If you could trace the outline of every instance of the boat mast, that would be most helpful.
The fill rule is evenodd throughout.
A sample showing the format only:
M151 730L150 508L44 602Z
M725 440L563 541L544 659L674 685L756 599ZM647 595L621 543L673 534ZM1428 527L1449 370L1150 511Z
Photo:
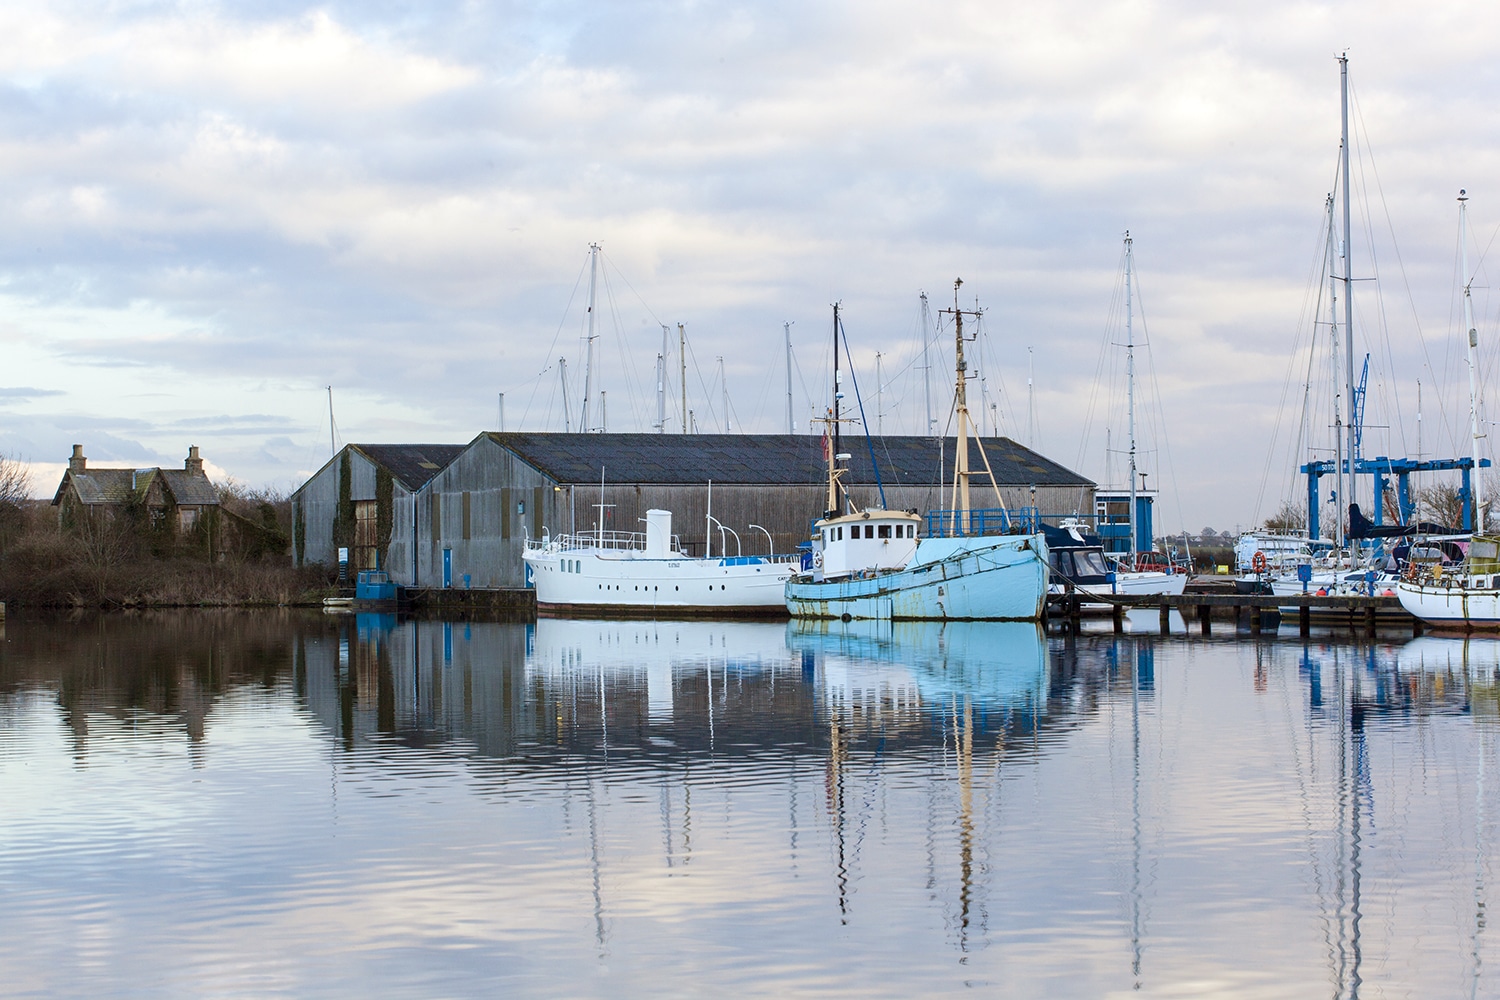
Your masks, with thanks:
M595 339L595 322L597 259L600 246L592 242L589 246L590 252L590 274L585 379L580 426L580 432L589 432L589 408L591 393L591 373Z
M1344 452L1343 426L1339 392L1334 392L1335 455L1338 489L1342 497L1344 486L1343 457ZM1329 276L1330 288L1330 308L1331 348L1336 371L1339 350L1338 297L1337 285L1338 277L1330 266ZM1326 202L1328 223L1327 238L1331 266L1335 232L1334 197L1331 193ZM1341 504L1335 504L1335 541L1338 548L1342 549L1344 542L1344 512Z
M925 292L920 293L922 337L922 363L924 374L924 391L926 420L925 431L928 436L936 436L933 415L930 370L928 355L928 343L930 339L930 312L928 299Z
M1348 487L1340 507L1345 511L1356 501L1357 482L1355 469L1356 455L1356 433L1354 407L1354 354L1352 342L1352 273L1350 164L1349 111L1347 67L1347 52L1339 57L1341 80L1342 161L1343 207L1343 269L1345 324L1346 388L1351 418L1347 425Z
M1127 385L1129 452L1129 510L1128 522L1130 534L1129 546L1130 566L1132 570L1136 568L1137 545L1136 524L1137 490L1136 486L1137 468L1137 457L1135 431L1132 280L1132 240L1127 230L1124 237L1125 254L1125 290L1127 347Z
M840 411L840 402L842 398L839 341L840 305L836 301L833 305L833 371L834 375L830 462L829 498L829 509L839 513L843 511L841 492L836 469L837 457L841 452Z
M658 434L664 433L666 419L665 408L665 369L668 346L668 326L662 323L662 332L663 336L662 349L657 358L656 385L657 403L657 418L654 426Z
M334 416L332 389L330 384L327 389L330 419L330 453L331 457L337 453L336 442L335 444L336 427Z
M1458 200L1460 205L1460 234L1461 276L1464 282L1463 290L1464 322L1467 333L1467 359L1468 367L1473 469L1471 478L1475 516L1473 522L1473 531L1477 534L1484 533L1486 517L1480 466L1480 446L1481 436L1479 424L1477 374L1477 329L1474 323L1471 298L1471 280L1467 263L1466 208L1467 196L1465 190L1461 190Z
M562 405L565 421L565 433L571 433L569 402L568 401L566 366L566 359L559 357L559 368L562 397Z
M795 424L793 408L792 350L790 335L790 327L791 323L788 321L783 323L784 333L786 364L787 434L795 434Z
M677 325L679 334L679 355L681 382L682 433L688 433L688 410L686 388L685 326L680 321Z

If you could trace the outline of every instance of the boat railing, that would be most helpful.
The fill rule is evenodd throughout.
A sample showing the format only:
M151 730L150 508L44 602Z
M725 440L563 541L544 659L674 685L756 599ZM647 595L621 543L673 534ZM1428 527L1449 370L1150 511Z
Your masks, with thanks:
M1039 509L1035 507L987 508L964 511L955 509L935 509L928 512L926 518L926 537L973 536L1037 532L1041 522Z
M556 535L546 539L527 538L525 546L528 550L550 549L555 551L587 549L623 551L644 551L646 547L646 535L642 532L608 531L591 531ZM674 534L671 538L670 552L675 555L681 555L680 537Z

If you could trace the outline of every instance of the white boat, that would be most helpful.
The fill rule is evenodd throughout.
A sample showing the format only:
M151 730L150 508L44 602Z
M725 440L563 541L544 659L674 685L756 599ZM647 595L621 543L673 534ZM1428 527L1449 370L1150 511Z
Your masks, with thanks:
M1185 573L1161 570L1128 570L1108 558L1098 537L1090 533L1086 525L1076 520L1065 520L1056 528L1045 526L1052 581L1048 591L1055 596L1066 594L1070 586L1085 597L1112 595L1178 595L1183 594L1188 577ZM1111 606L1106 602L1092 602L1085 600L1080 607L1084 610L1106 610Z
M1500 538L1485 535L1486 507L1483 498L1483 476L1478 473L1481 466L1479 451L1481 436L1478 408L1477 330L1474 324L1467 254L1466 192L1461 189L1459 197L1461 273L1464 281L1463 298L1465 328L1467 332L1472 460L1474 469L1475 533L1469 545L1466 559L1458 573L1446 572L1440 563L1427 566L1412 562L1412 570L1395 587L1403 608L1415 616L1435 626L1468 630L1500 628Z
M585 534L568 534L527 541L523 555L529 584L536 589L538 611L580 614L745 615L780 617L784 614L784 585L796 567L797 556L722 556L694 557L684 554L671 531L671 512L648 509L645 534L598 530Z
M1046 542L1034 526L1034 516L1016 517L1002 507L987 511L972 510L969 501L968 432L962 326L964 311L958 309L956 281L954 310L957 358L956 406L958 429L954 477L954 506L927 519L937 536L918 537L920 520L916 513L854 508L842 485L840 442L838 349L840 333L837 305L834 309L834 404L826 421L833 437L828 453L828 490L825 516L814 523L812 570L794 576L785 585L785 607L795 618L922 620L1039 620L1044 612L1048 574ZM988 535L976 531L987 525L1019 533ZM1000 491L989 475L998 500Z

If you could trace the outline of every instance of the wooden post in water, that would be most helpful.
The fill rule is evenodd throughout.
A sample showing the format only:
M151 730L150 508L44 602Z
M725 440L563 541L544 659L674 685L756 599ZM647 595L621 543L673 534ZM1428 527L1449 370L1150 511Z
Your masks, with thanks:
M1366 616L1366 632L1370 637L1374 637L1377 633L1377 609L1373 604L1367 609Z
M1117 634L1122 634L1124 630L1123 628L1124 610L1122 605L1116 603L1112 605L1113 631Z
M1159 619L1159 629L1161 635L1166 636L1170 634L1170 606L1164 598L1160 606Z
M1250 605L1250 620L1249 624L1252 635L1259 635L1262 630L1262 612L1261 607L1258 603Z
M1299 607L1299 633L1301 637L1308 637L1310 634L1310 608L1305 603Z
M1200 623L1201 635L1206 636L1211 635L1211 609L1209 605L1199 605L1197 611Z

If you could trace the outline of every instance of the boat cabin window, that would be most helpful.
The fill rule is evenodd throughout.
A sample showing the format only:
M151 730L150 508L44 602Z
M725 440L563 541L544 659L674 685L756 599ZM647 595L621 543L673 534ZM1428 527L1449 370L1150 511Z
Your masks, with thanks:
M1102 553L1097 551L1080 551L1073 553L1074 565L1078 576L1102 576L1108 573Z
M891 538L891 525L878 525L877 536L881 538Z

